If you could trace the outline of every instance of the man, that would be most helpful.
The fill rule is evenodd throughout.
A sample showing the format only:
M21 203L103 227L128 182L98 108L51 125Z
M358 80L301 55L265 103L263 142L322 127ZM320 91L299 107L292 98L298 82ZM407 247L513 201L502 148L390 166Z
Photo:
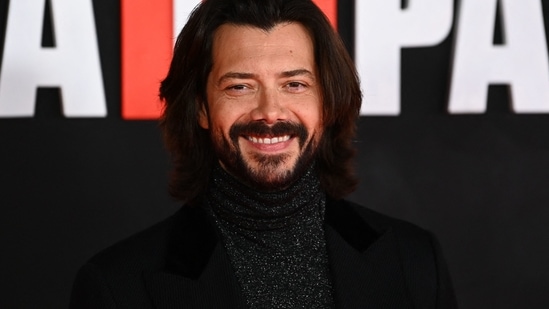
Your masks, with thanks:
M174 158L174 175L171 185L172 194L186 203L180 211L163 222L104 251L89 261L78 274L71 299L71 308L455 308L455 301L442 257L432 235L412 225L389 218L341 199L353 190L357 183L350 166L354 151L351 144L361 101L358 79L353 64L340 40L318 8L309 0L205 0L193 13L178 39L169 72L159 91L166 106L161 122L167 146Z

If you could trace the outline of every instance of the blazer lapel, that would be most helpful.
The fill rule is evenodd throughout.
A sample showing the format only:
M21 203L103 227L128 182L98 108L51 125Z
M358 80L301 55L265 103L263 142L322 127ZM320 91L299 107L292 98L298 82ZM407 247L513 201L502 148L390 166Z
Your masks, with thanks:
M180 212L171 232L167 252L166 265L160 270L145 275L146 286L151 296L155 308L241 308L246 305L233 272L232 267L207 213L200 207L189 208L185 206Z
M218 244L213 251L211 258L198 279L194 279L163 271L150 274L146 279L147 288L151 296L155 308L237 308L243 308L245 304L238 287L238 283L234 277L230 264L224 252L221 244Z
M335 303L338 308L412 308L405 282L395 236L390 227L376 226L369 224L345 202L328 201L326 211L327 222L325 228L328 254L333 282ZM170 234L166 263L160 270L144 274L147 288L155 308L245 308L246 304L233 271L230 261L206 212L198 207L193 208L183 207L173 225L173 230Z
M376 231L368 224L345 202L335 204L329 202L327 208L327 217L326 234L328 254L335 293L335 300L337 308L413 308L407 290L395 236L390 227Z

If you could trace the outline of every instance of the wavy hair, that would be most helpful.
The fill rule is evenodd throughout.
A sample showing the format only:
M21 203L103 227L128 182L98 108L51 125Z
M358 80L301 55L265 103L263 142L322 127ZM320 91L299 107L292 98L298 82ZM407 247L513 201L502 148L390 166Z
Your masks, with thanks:
M206 83L212 67L212 49L214 34L217 28L223 24L246 25L256 27L268 31L280 23L292 22L299 23L306 28L313 42L315 62L320 80L323 113L324 134L319 144L316 161L322 187L331 198L340 198L354 190L358 182L351 162L356 152L352 144L361 103L361 96L358 76L354 65L339 36L333 29L324 14L311 0L205 0L195 8L176 41L173 58L166 78L161 82L160 97L164 104L160 124L167 149L171 154L173 162L172 178L170 182L170 193L179 200L191 202L206 188L211 170L216 158L210 139L208 131L198 125L198 115L201 108L206 108Z

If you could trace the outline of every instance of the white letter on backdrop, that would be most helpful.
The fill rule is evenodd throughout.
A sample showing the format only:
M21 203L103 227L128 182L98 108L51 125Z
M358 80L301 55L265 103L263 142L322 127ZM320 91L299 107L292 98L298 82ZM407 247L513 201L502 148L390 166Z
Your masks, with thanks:
M539 0L500 0L504 38L504 45L493 46L493 37L498 0L462 0L458 24L449 107L450 113L483 113L486 109L488 88L489 84L510 84L512 105L514 111L520 113L549 112L549 67L541 3Z
M94 20L93 9L91 0L51 0L52 16L56 47L41 47L42 29L45 4L45 0L18 0L9 2L9 8L2 67L0 74L0 117L32 117L34 113L36 87L61 87L64 116L69 117L104 117L107 113Z
M174 36L174 42L180 32L186 23L190 14L195 7L202 1L200 0L173 0L173 9L174 7L173 14L174 26L173 30Z
M361 111L361 115L396 115L400 113L400 81L401 59L400 54L401 48L430 46L438 44L446 38L450 32L453 20L453 0L410 0L407 8L401 10L401 0L356 0L355 57L358 71L361 77L363 100Z

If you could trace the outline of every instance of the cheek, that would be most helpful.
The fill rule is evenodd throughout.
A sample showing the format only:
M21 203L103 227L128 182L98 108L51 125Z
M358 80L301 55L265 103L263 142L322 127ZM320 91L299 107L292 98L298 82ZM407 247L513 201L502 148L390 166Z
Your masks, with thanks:
M316 131L322 127L323 119L322 120L323 112L322 104L317 94L312 94L301 98L303 99L297 104L295 104L294 112L298 117L303 124L310 130Z
M227 133L234 124L239 123L245 123L248 119L249 113L237 104L232 104L224 104L224 108L218 108L214 111L212 111L212 123L211 125L224 132Z
M308 126L309 132L311 134L311 138L314 138L316 144L317 143L318 143L322 137L324 132L324 127L323 123L322 114L320 113L315 113L314 115L310 115L310 122L305 126Z
M230 137L229 136L229 132L231 128L236 122L236 118L235 118L229 113L217 113L212 115L211 122L211 128L214 134L218 135L222 135L226 138Z
M301 123L305 125L308 129L308 130L312 132L316 132L322 129L323 125L322 113L320 109L316 106L312 106L306 109L296 111Z

